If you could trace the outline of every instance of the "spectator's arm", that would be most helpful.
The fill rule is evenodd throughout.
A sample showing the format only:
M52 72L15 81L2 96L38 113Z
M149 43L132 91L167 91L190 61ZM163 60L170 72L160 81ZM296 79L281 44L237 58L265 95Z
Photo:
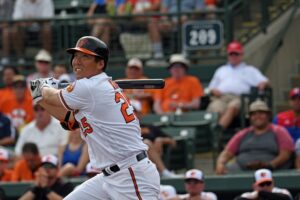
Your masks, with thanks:
M300 155L297 155L295 161L295 167L296 169L300 169Z
M159 100L155 100L154 103L153 108L156 114L163 114L163 111L161 107L161 101Z
M88 13L87 11L87 16L91 17L94 13L97 6L97 5L94 1L89 8Z
M295 146L295 152L296 156L295 161L295 167L296 169L300 169L300 139L297 139Z
M219 175L224 174L226 173L226 169L225 167L226 163L234 157L234 154L231 153L225 149L225 150L222 151L217 160L216 173L217 174Z
M269 81L265 81L261 82L257 85L258 89L262 91L263 90L267 88L268 87L270 87Z
M13 145L15 143L15 139L11 137L6 137L0 140L0 145L2 146Z
M190 110L191 109L198 109L200 105L200 98L194 98L191 102L181 103L179 103L179 107L181 107L181 108Z
M270 164L271 164L272 167L276 169L278 167L286 162L287 162L291 155L291 151L284 150L280 150L278 156L273 159Z
M27 191L24 195L19 198L19 200L33 200L35 196L31 191Z
M59 168L61 168L63 160L63 153L66 147L66 145L60 145L58 148L57 159L58 157L59 164Z
M84 144L83 149L82 147L82 152L78 163L76 167L76 170L79 172L85 171L84 170L86 166L89 161L88 150L87 144Z

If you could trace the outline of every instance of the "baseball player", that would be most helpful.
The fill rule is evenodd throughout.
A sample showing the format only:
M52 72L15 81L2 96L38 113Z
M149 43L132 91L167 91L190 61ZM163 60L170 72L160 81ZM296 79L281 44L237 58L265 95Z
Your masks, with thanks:
M92 36L87 36L80 38L77 42L76 47L67 49L67 52L71 54L71 65L76 76L76 81L65 89L57 90L57 80L51 79L38 79L31 82L31 88L34 101L36 101L55 117L62 121L62 125L67 129L71 130L79 126L81 130L81 137L85 140L88 145L88 150L91 163L94 168L102 171L102 173L85 182L65 198L66 200L81 199L100 199L125 200L138 199L157 200L159 195L160 185L159 175L155 166L147 157L147 146L142 141L140 130L139 122L133 112L133 108L116 83L112 81L105 72L107 65L109 53L108 48L104 42Z

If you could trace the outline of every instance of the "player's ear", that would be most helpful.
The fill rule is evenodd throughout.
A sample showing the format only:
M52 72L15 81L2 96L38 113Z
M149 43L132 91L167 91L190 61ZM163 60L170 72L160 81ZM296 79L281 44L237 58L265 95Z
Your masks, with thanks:
M97 61L97 69L101 70L102 72L103 70L105 65L104 60L100 59L98 60Z

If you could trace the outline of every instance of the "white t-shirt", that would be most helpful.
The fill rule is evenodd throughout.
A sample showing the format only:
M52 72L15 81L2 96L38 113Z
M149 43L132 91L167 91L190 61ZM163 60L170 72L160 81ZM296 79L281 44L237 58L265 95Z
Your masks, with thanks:
M125 159L144 150L147 150L147 146L143 143L141 135L139 122L133 112L133 108L127 101L120 88L114 87L110 77L108 77L104 72L88 79L84 78L76 81L70 86L60 92L61 101L66 109L74 111L76 120L80 123L81 129L81 137L87 142L89 154L92 166L98 169L102 169Z
M216 194L215 194L212 192L201 192L200 197L201 200L217 200L217 198ZM185 194L183 195L179 195L179 198L183 200L187 199L191 196L189 194Z
M209 89L217 89L223 93L224 94L234 94L236 95L247 94L250 92L250 88L252 87L256 87L259 83L264 82L268 80L258 69L252 66L248 65L244 63L241 63L237 66L233 67L232 65L228 64L224 65L217 69L209 85Z
M59 147L67 144L68 140L68 132L61 127L59 121L52 117L50 122L48 126L42 131L41 130L37 128L35 120L31 122L27 125L21 130L20 136L15 147L15 152L18 156L22 154L22 149L23 145L27 142L32 142L36 144L39 150L40 155L42 156L50 154L57 155Z
M52 0L37 0L33 3L32 4L31 0L17 0L15 4L13 15L13 19L23 19L42 18L49 18L54 17L54 6Z

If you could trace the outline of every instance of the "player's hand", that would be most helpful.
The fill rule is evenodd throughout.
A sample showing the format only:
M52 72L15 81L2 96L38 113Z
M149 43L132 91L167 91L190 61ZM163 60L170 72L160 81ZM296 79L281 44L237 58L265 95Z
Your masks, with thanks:
M46 85L56 89L58 89L60 81L52 77L50 78L48 78L44 79Z
M33 101L35 104L39 102L41 99L42 101L41 86L40 88L41 83L40 79L38 79L30 81L30 88Z

